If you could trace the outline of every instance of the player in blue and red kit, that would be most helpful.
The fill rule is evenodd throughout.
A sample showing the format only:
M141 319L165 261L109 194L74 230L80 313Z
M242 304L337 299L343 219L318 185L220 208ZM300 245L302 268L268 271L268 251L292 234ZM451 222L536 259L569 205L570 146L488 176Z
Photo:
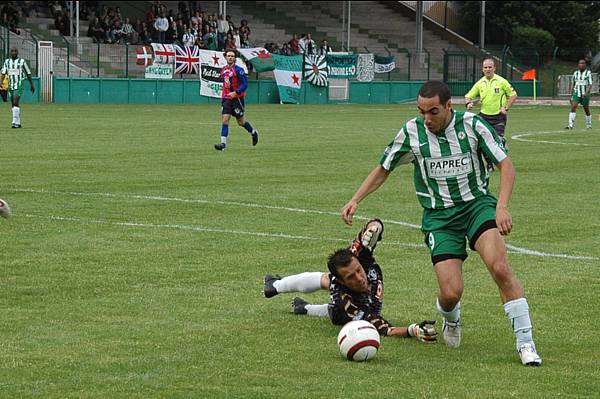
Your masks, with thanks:
M245 92L248 86L248 77L242 68L236 65L236 50L226 50L224 54L228 64L221 69L221 77L223 80L222 103L222 116L221 143L213 145L215 149L221 151L225 150L227 146L227 139L229 131L229 121L232 115L236 118L238 125L246 129L252 135L252 145L255 146L258 142L258 132L244 117L245 106L244 102Z

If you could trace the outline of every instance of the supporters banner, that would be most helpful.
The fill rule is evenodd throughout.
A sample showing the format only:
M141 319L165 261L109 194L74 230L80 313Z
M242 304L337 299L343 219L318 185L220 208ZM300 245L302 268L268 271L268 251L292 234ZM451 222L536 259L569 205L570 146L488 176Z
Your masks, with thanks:
M199 70L199 47L195 46L183 46L175 45L174 47L176 52L175 59L175 74L198 74Z
M373 81L374 77L374 58L373 54L358 54L357 75L357 80L363 82L369 82Z
M302 75L303 57L299 55L297 56L283 56L274 54L272 55L275 67L274 74L279 89L280 101L283 103L293 103L298 104L300 101L300 91L302 79Z
M157 64L146 66L145 71L145 79L172 79L173 73L173 65Z
M395 62L395 56L379 56L375 55L374 60L374 73L387 73L392 71L396 67Z
M199 76L201 84L200 85L200 95L210 97L221 98L223 82L221 76L221 69L227 64L222 51L198 50L200 61L200 71ZM241 59L237 59L235 64L242 68L247 74L247 69L244 63Z
M304 77L306 81L314 85L319 86L328 86L328 69L325 55L306 55L304 59Z
M251 63L253 67L256 72L261 72L270 71L274 69L274 64L272 56L266 49L261 47L255 48L246 48L238 49L239 53Z
M345 55L328 53L326 57L327 62L329 70L329 78L351 78L355 77L357 70L357 60L358 58L356 54Z
M175 50L173 44L168 44L152 43L152 47L154 51L154 64L173 64L175 57Z

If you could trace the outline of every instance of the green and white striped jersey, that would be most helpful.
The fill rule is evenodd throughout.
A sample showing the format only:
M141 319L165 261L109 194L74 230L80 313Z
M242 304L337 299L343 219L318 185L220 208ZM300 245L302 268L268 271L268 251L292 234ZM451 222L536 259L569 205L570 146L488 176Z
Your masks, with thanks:
M488 194L488 181L489 175L482 157L482 151L496 164L507 158L507 152L494 130L487 122L473 113L453 111L453 117L447 128L437 135L427 130L421 117L414 118L405 124L391 143L387 146L379 163L385 170L392 171L398 165L412 162L414 166L414 182L417 196L421 205L427 209L440 209L449 208Z
M583 72L579 70L574 72L573 77L573 95L580 97L584 97L586 92L589 85L592 85L592 79L591 70L587 69Z
M31 72L25 60L20 58L14 59L9 58L5 60L5 61L1 70L0 69L0 74L8 74L9 80L9 90L17 90L23 83L23 82Z

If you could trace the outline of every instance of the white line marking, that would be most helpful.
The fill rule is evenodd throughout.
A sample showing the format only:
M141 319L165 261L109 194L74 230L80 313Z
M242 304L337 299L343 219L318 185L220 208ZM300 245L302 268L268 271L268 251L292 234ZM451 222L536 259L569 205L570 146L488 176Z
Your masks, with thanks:
M539 135L558 134L556 133L574 132L572 131L560 130L562 131L548 131L538 132L526 133L511 135L511 139L519 141L528 142L538 143L553 144L564 145L587 146L595 146L589 144L583 143L563 142L557 141L539 140L525 139L524 137Z
M122 195L110 193L89 193L58 191L27 189L17 189L14 191L21 192L38 193L42 194L84 196L133 199L173 202L194 203L214 204L235 206L266 209L281 210L292 212L318 214L332 216L339 216L339 212L324 211L308 209L268 205L230 201L195 199L188 199L172 197L154 196L131 194L126 194ZM420 229L420 225L391 220L382 219L383 222L418 229ZM355 219L362 220L368 220L373 219L362 216L354 216Z
M324 237L317 237L293 235L282 233L272 233L214 228L175 224L154 224L131 222L119 222L104 220L97 220L74 217L56 216L46 216L27 214L21 215L28 218L38 218L59 221L74 222L88 224L95 224L139 228L168 229L185 230L194 232L245 235L263 237L280 238L296 240L326 241L345 242L350 243L352 239L347 239ZM425 249L425 244L420 245L416 244L388 241L386 245L392 245L412 248Z
M16 192L38 193L56 195L91 196L113 198L130 198L144 200L166 201L190 203L216 204L255 208L281 210L293 212L312 213L339 217L339 213L335 212L267 205L229 201L194 199L186 199L173 197L153 196L134 194L94 193L90 193L59 191L28 189L15 189ZM181 229L202 232L210 232L271 237L295 239L335 241L349 241L346 239L339 239L298 236L280 233L270 233L254 232L198 227L183 225L158 225L128 222L115 222L99 220L88 220L76 218L57 216L48 217L53 220L76 221L87 223L108 224L133 227ZM551 257L576 260L598 260L596 257L546 253L526 248L522 248L507 244L507 248L514 253L542 257ZM413 224L394 220L382 219L383 222L416 229L420 229L420 225ZM423 248L424 244L420 245L395 242L386 242L390 244L418 248ZM369 220L373 218L355 215L354 219L363 220ZM28 217L43 217L34 215L24 215Z

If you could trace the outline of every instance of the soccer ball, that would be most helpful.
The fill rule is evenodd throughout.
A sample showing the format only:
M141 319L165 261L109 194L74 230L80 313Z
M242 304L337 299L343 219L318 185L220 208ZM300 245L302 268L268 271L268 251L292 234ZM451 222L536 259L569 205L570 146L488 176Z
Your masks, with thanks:
M11 212L10 208L7 202L1 199L0 200L0 216L6 218L7 218L10 216Z
M369 322L362 320L357 320L345 324L338 334L337 342L342 355L349 360L361 362L374 358L380 345L380 335L376 328Z

